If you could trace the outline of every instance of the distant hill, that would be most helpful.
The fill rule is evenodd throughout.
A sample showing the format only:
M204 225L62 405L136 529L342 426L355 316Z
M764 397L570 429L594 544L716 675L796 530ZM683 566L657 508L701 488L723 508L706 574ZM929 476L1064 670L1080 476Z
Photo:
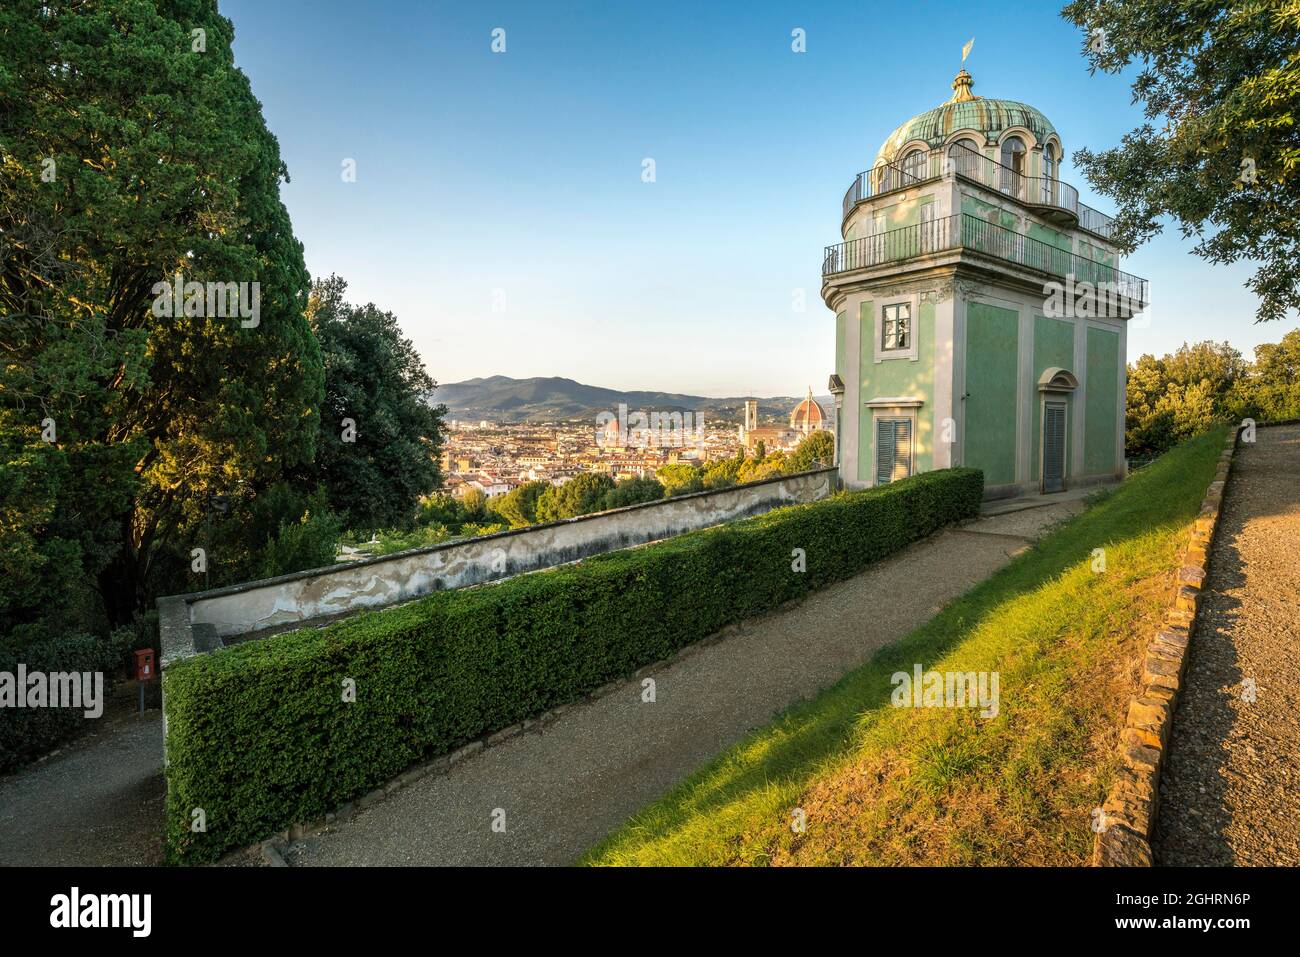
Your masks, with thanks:
M431 397L433 402L447 405L449 418L512 423L590 420L603 411L616 411L620 402L635 411L698 411L706 414L706 418L722 418L742 422L745 396L718 398L654 391L625 391L588 385L563 377L542 377L516 379L501 375L439 385ZM786 418L803 396L758 398L760 419ZM828 416L834 406L828 396L815 396Z

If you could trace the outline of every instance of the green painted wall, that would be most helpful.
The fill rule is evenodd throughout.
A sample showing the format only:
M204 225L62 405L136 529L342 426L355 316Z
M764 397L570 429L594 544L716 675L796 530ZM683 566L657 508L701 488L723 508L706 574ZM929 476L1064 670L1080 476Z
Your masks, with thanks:
M934 195L924 195L914 199L875 209L871 211L871 215L883 217L883 229L887 231L915 225L921 221L921 207L934 203L935 199ZM850 228L851 233L856 228L856 224Z
M1027 227L1027 235L1031 238L1066 251L1072 251L1071 240L1067 234L1030 220Z
M895 204L887 209L887 228L894 229L915 225L920 222L921 208L935 201L931 194L913 200Z
M1046 368L1061 367L1077 375L1074 352L1075 325L1073 321L1040 316L1034 316L1033 380L1031 439L1031 468L1034 481L1041 478L1040 456L1042 424L1042 407L1041 394L1037 392L1037 381ZM1066 475L1071 475L1072 457L1072 437L1074 426L1074 397L1066 397Z
M1015 482L1016 437L1016 410L1018 367L1018 316L1015 311L981 303L969 303L966 312L966 383L964 449L964 465L984 470L986 486Z
M1112 268L1116 265L1115 256L1103 247L1082 238L1079 243L1080 255L1092 261L1102 263Z
M1019 217L1012 213L994 204L988 203L968 194L963 193L962 197L961 208L962 213L971 215L983 220L1013 231L1019 231Z
M1098 328L1089 328L1087 334L1087 389L1084 446L1084 472L1089 475L1114 473L1117 469L1116 452L1116 426L1119 397L1119 333Z
M861 303L859 314L861 391L860 395L858 480L865 482L873 481L872 464L874 460L874 411L865 404L876 397L920 397L924 404L916 412L916 435L914 441L915 473L933 469L934 399L934 345L935 305L924 301L920 304L914 327L918 349L918 359L893 358L875 362L875 347L878 316L874 301Z

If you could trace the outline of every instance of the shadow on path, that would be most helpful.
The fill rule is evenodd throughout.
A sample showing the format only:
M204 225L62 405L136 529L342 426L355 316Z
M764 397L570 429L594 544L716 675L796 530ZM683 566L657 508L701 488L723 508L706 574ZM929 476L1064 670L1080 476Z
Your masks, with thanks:
M1300 658L1295 653L1300 631L1300 427L1260 428L1256 443L1240 445L1211 554L1207 581L1182 698L1175 716L1169 758L1161 783L1161 805L1153 847L1157 863L1169 865L1300 865L1300 712Z

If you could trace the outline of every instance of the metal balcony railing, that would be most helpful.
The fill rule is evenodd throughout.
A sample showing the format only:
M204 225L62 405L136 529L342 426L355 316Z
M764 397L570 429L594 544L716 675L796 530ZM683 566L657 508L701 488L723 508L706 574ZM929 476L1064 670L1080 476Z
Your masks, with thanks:
M984 220L970 214L955 214L949 216L825 247L822 274L828 277L859 269L900 262L929 254L958 249L968 249L1061 278L1073 277L1076 283L1088 282L1131 304L1147 304L1147 280Z
M1112 238L1115 223L1114 219L1080 202L1079 207L1079 226L1083 228L1108 239Z
M858 202L892 191L909 187L951 173L999 191L1028 205L1063 211L1071 215L1081 227L1104 237L1111 237L1113 219L1082 203L1076 188L1054 177L1028 176L960 143L954 143L944 149L914 151L898 161L882 164L858 174L843 198L843 216L847 216Z

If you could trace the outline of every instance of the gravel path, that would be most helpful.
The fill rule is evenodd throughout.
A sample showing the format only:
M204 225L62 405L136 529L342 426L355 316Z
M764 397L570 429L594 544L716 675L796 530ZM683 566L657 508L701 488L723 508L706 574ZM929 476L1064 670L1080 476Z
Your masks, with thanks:
M133 700L105 715L102 726L28 768L0 780L0 866L48 866L153 865L162 863L163 796L161 711L155 707L138 716L131 711Z
M1228 487L1208 571L1209 575L1182 700L1176 713L1169 762L1161 781L1161 806L1154 846L1157 863L1169 865L1300 865L1300 426L1259 429L1255 444L1241 444ZM1255 701L1247 700L1252 681Z
M289 845L287 859L292 865L566 865L645 805L787 706L832 684L883 645L898 640L1004 564L1049 525L1083 509L1077 499L984 519L926 540L848 580L811 595L799 605L745 624L738 633L655 671L656 702L642 703L640 683L624 684L608 695L575 707L538 733L522 734L454 766L447 775L425 777L351 819ZM492 828L494 812L504 816L504 834Z

